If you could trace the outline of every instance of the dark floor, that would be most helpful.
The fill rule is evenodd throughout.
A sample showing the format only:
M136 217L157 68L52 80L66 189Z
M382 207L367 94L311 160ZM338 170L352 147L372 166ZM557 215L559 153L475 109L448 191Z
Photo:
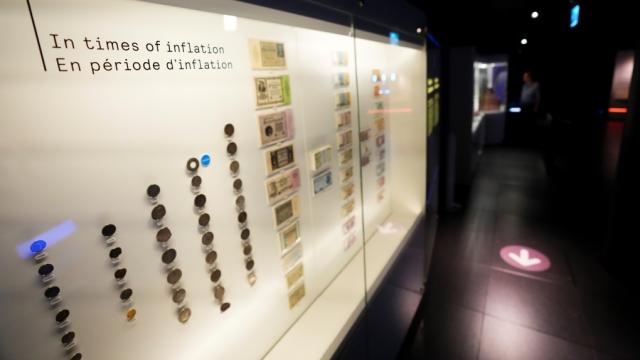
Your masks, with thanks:
M488 151L482 156L466 210L459 214L441 218L424 302L424 315L411 351L410 359L507 359L511 360L540 359L640 359L640 335L636 321L638 300L607 274L598 260L598 239L588 239L592 219L572 221L567 214L578 214L593 204L586 193L578 203L561 204L557 193L548 182L541 157L533 151L496 149ZM548 271L535 274L522 272L512 268L499 257L499 249L508 244L520 244L539 249L550 258L552 265ZM639 281L635 284L626 284L626 288L638 287ZM576 224L584 231L577 231Z

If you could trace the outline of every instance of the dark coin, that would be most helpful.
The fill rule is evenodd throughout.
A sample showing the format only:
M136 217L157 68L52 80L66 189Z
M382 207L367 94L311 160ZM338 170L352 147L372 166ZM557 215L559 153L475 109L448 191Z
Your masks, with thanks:
M233 187L236 191L240 191L242 188L242 180L240 179L235 179L233 183Z
M82 355L81 353L77 353L69 360L80 360L82 359Z
M158 185L154 184L151 185L147 187L147 195L152 198L154 198L158 196L160 192L160 188Z
M122 269L118 269L114 272L114 276L116 280L122 280L126 276L127 270L126 268L120 268Z
M166 214L166 210L164 206L165 205L160 204L160 205L155 206L152 211L151 214L152 219L158 221L156 220L161 220Z
M237 144L233 142L232 142L227 145L227 153L230 155L235 155L238 149Z
M66 309L63 309L57 313L55 318L57 323L62 323L65 321L66 321L70 314L70 311Z
M214 239L214 234L211 232L206 232L202 237L202 244L206 246L207 246L211 245Z
M101 231L103 236L106 237L110 237L114 235L116 231L116 226L112 224L108 224L103 227Z
M236 202L235 202L237 207L241 209L244 209L245 205L245 197L242 195L241 195L236 198Z
M184 308L179 311L179 321L182 323L186 323L190 318L191 314L191 310L188 308Z
M221 277L221 271L218 269L216 269L211 273L210 280L215 283L219 281Z
M73 331L69 331L71 332L68 332L62 336L61 341L64 345L68 345L72 343L75 337L75 333Z
M222 301L223 301L224 296L225 292L225 288L221 285L217 285L214 289L214 296L217 300Z
M171 238L172 234L170 230L170 229L165 227L165 228L160 229L157 233L156 238L157 241L161 243L165 243L166 242Z
M239 223L245 223L247 221L247 217L248 217L246 212L244 211L243 211L239 213L237 219Z
M115 260L116 259L122 254L122 250L120 247L116 247L116 248L111 249L109 253L110 258Z
M205 260L207 264L211 265L214 264L217 259L217 252L215 251L210 251L206 256Z
M172 285L176 284L181 278L182 277L182 273L180 269L172 269L167 276L167 282Z
M191 180L191 185L196 188L201 186L202 180L200 176L193 176Z
M251 270L253 269L255 264L253 259L249 259L246 263L245 266L246 270L250 271Z
M252 246L250 244L246 244L243 248L243 253L245 256L249 256L251 254L252 250Z
M186 296L186 290L180 288L173 293L173 295L172 299L174 303L179 304L183 302Z
M228 303L223 303L220 308L221 312L224 312L230 308L231 304L227 302Z
M126 301L130 299L133 293L133 290L129 288L123 290L120 295L120 299L123 301Z
M229 168L231 172L235 174L236 173L239 171L240 165L238 161L235 160L231 162Z
M247 228L246 228L242 230L241 235L241 239L243 240L247 240L249 238L250 234L250 230Z
M208 225L210 221L210 215L206 213L205 213L201 215L200 216L198 220L199 225L204 227Z
M203 194L198 194L194 199L194 206L198 208L201 208L205 206L206 202L206 196Z
M175 259L177 254L175 249L167 249L162 255L162 262L167 265L172 263Z
M200 165L198 159L194 158L190 158L188 161L186 166L187 168L190 172L194 172L197 171Z
M51 274L54 270L54 266L50 264L45 264L41 266L40 266L38 270L39 275L42 276L47 276Z
M225 125L224 130L225 135L229 137L233 136L235 129L233 125L229 123Z

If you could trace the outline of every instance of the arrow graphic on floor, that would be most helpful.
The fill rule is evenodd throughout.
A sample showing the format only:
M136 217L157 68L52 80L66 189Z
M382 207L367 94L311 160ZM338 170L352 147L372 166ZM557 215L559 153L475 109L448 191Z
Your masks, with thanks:
M520 251L519 255L515 254L516 253L510 252L508 255L511 259L515 261L519 264L524 267L528 267L540 264L541 260L537 258L530 258L529 250L525 249L520 249Z

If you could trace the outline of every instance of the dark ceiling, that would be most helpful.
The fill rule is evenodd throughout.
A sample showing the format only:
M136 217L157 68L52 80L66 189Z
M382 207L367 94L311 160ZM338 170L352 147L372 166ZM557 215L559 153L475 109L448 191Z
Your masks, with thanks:
M428 30L444 45L453 46L476 46L480 51L495 52L510 52L522 47L519 40L526 37L529 41L529 45L533 47L555 42L565 41L573 34L581 34L587 38L591 38L595 46L609 45L615 47L627 47L638 46L640 37L640 22L637 18L636 2L619 0L580 0L581 12L580 25L573 31L569 32L569 12L571 0L480 0L469 2L450 1L408 0L426 13ZM533 10L540 12L539 18L534 20L530 15Z

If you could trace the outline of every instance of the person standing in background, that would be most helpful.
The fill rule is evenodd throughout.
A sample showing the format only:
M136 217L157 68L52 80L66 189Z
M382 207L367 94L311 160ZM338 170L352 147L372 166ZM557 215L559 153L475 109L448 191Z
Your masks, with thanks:
M536 123L539 115L541 97L539 83L535 81L530 71L526 71L523 75L523 84L521 92L520 103L521 107L522 121L519 127L520 132L519 137L525 144L531 145L537 143L540 139L536 139L538 136L537 127Z
M520 100L521 104L522 113L535 114L539 112L540 102L540 90L538 82L535 81L531 73L527 71L523 75L523 83Z

